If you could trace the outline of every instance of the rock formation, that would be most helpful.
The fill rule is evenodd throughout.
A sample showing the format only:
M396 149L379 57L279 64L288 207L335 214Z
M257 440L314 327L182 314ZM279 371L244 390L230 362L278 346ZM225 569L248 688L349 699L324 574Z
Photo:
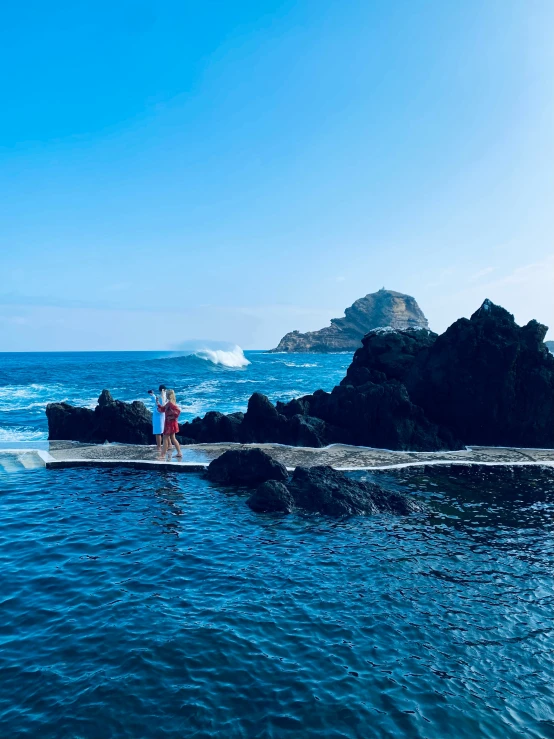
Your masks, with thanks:
M289 513L296 508L332 516L355 515L365 515L383 512L405 515L423 509L415 500L395 491L388 491L374 483L356 481L329 466L297 467L289 481L286 469L260 449L242 449L228 451L210 463L206 474L209 480L228 485L251 486L259 485L246 503L256 512L282 512Z
M256 485L269 481L283 481L287 479L288 475L286 468L280 463L258 448L248 449L228 450L210 463L206 473L209 480L223 484L242 485Z
M273 404L259 392L251 395L246 413L222 414L213 412L181 425L179 436L184 443L209 442L271 442L299 446L321 447L334 442L401 450L426 451L461 448L465 445L480 445L554 448L554 357L543 342L548 328L533 320L521 328L507 311L487 300L469 319L461 318L439 336L425 329L376 329L369 332L356 352L344 378L330 393L322 390L286 403ZM131 443L152 443L150 414L142 403L122 404L104 390L94 411L58 404L48 405L49 438L85 441L117 441Z
M260 485L247 501L247 503L252 510L256 512L278 512L291 513L296 506L292 495L288 488L284 483L272 480L268 480Z
M49 440L70 440L94 443L114 442L142 444L149 444L153 442L152 427L152 414L142 402L127 403L113 399L109 390L103 390L98 400L98 405L94 410L72 406L67 403L49 403L46 408L49 430Z
M310 468L296 467L288 487L296 506L305 510L333 516L352 515L364 515L385 512L403 515L422 509L414 500L400 493L386 490L376 483L356 481L348 477L343 473L328 466L315 466Z
M554 359L543 343L548 328L533 320L521 328L516 324L513 315L486 299L482 306L468 319L459 319L435 340L432 346L416 358L406 378L406 385L413 401L422 407L430 420L451 430L454 435L468 444L505 446L554 447Z
M354 351L360 347L362 338L368 331L380 327L389 327L400 330L411 328L428 328L428 321L413 297L398 292L382 289L377 292L370 294L354 302L352 306L346 309L344 317L332 319L330 326L313 332L301 333L297 331L290 332L283 337L273 352L310 352L325 353Z

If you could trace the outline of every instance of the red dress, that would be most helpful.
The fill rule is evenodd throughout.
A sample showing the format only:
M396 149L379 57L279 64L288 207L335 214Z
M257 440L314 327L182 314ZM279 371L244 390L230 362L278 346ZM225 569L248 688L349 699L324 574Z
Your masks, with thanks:
M158 411L165 413L165 423L163 433L165 435L169 435L175 433L179 433L179 427L177 420L181 412L179 407L168 401L164 406L158 405Z

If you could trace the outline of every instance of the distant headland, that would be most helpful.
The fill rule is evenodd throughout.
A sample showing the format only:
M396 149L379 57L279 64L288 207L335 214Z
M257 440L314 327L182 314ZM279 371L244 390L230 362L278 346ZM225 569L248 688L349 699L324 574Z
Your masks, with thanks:
M344 317L331 319L331 325L316 331L302 333L295 331L286 334L272 352L326 353L350 351L354 351L361 347L364 335L375 328L388 327L398 330L404 330L412 328L421 328L428 329L428 321L413 297L402 293L382 288L377 292L368 294L354 302L350 307L346 308Z

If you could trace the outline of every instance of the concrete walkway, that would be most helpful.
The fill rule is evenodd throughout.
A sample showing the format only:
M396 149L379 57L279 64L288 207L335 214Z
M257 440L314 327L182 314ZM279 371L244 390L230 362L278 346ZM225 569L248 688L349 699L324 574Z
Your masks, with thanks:
M31 462L31 456L48 468L93 467L125 467L174 471L200 471L206 468L211 461L228 449L258 447L284 464L290 470L297 466L330 465L337 469L354 470L388 469L431 464L450 465L469 464L492 465L543 465L554 466L554 450L504 448L492 447L472 447L463 451L449 452L402 452L341 445L333 445L322 449L289 447L272 444L241 445L237 444L201 444L182 447L183 457L180 461L174 456L159 460L155 446L110 444L95 445L59 441L10 445L9 449L0 449L0 465L7 452L25 467L34 466Z

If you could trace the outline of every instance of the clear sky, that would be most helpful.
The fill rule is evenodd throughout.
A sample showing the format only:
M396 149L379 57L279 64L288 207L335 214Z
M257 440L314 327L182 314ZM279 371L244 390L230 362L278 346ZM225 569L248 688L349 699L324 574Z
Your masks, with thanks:
M3 280L0 289L0 350L169 349L188 339L229 340L247 348L270 348L290 329L318 329L358 298L383 286L414 295L437 332L461 315L470 315L486 297L505 305L521 323L534 317L554 327L554 140L554 60L551 39L554 16L553 0L257 0L38 2L4 3L0 28L0 242Z

